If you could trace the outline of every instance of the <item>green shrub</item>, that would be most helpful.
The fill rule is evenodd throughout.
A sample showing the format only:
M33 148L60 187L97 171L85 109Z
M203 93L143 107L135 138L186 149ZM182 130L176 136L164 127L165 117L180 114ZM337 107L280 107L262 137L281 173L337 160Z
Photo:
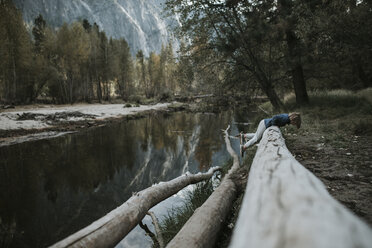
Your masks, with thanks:
M153 98L145 98L142 100L142 104L147 105L149 105L157 103L157 99Z
M165 91L161 93L158 98L158 101L163 102L168 102L172 100L171 97L171 93L169 91Z
M128 97L128 101L131 102L139 104L142 104L143 100L143 98L139 95L132 95Z

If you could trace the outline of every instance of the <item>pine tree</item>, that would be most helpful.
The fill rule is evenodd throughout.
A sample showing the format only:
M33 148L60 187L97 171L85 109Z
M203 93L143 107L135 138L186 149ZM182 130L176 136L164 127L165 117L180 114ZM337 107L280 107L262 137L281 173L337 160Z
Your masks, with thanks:
M31 42L23 21L21 13L13 6L12 1L5 0L0 3L0 55L1 59L0 66L0 71L1 97L4 101L12 103L23 102L30 101L33 93L33 82L30 78L30 69L32 58Z
M133 67L131 55L129 46L127 42L123 39L118 39L120 40L117 40L118 45L117 46L117 52L116 52L118 59L118 70L117 83L119 91L120 96L125 100L128 99L128 98L132 91L133 75Z
M161 85L160 78L161 74L160 61L160 57L156 54L154 52L150 52L149 58L148 61L148 68L149 82L148 97L152 97L156 96L160 94Z
M40 54L41 53L43 52L42 45L42 44L45 40L45 37L46 23L41 14L34 20L34 26L32 30L32 33L34 37L35 46L36 52Z
M145 57L142 50L139 50L136 55L137 63L137 75L139 83L138 87L142 88L147 98L151 97L150 96L150 86L147 79L146 70Z

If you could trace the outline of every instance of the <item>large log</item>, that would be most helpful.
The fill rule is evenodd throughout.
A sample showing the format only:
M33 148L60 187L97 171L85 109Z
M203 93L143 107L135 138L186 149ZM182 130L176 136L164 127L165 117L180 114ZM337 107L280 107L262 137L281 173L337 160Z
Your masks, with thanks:
M230 246L234 248L259 247L272 248L276 247L321 248L372 247L372 233L370 228L347 209L329 195L323 183L297 161L286 148L285 143L280 131L277 127L272 127L266 130L260 143L251 167L245 194Z
M150 208L151 208L160 202L173 195L188 185L196 183L210 178L220 167L214 167L205 173L191 174L189 173L176 178L168 182L163 182L141 191L132 196L132 197L123 204L100 219L92 223L92 224L52 246L53 248L72 247L87 247L91 248L96 247L113 247L123 239L144 217Z
M218 233L222 225L222 224L230 210L237 193L237 187L231 178L232 174L238 170L239 166L239 158L232 148L230 143L229 136L227 132L229 128L225 129L225 139L227 150L233 158L233 164L227 175L224 178L219 186L201 207L197 209L190 219L186 223L173 239L168 243L167 248L171 247L178 248L187 248L198 247L202 248L213 247Z

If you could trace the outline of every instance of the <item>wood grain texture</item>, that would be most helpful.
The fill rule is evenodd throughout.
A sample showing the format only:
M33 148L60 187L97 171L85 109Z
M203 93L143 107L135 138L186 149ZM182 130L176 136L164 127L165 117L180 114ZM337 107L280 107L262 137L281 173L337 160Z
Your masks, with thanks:
M251 167L245 195L229 248L263 247L268 248L291 247L302 248L339 248L354 247L363 248L372 247L372 231L368 226L350 211L330 196L323 183L297 161L287 149L279 128L271 127L266 130L260 143Z

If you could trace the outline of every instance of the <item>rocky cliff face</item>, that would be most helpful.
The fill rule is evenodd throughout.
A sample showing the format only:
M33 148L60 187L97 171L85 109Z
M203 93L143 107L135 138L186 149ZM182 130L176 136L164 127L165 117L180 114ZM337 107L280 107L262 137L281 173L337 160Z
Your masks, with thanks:
M13 0L14 4L22 11L25 21L31 24L37 15L42 14L47 23L53 27L58 27L65 23L69 23L79 20L86 19L91 23L97 23L101 30L105 31L108 37L119 38L125 38L129 44L133 53L142 49L146 55L151 51L155 51L159 52L162 44L166 44L172 37L169 25L179 25L175 18L162 19L162 5L165 0Z

